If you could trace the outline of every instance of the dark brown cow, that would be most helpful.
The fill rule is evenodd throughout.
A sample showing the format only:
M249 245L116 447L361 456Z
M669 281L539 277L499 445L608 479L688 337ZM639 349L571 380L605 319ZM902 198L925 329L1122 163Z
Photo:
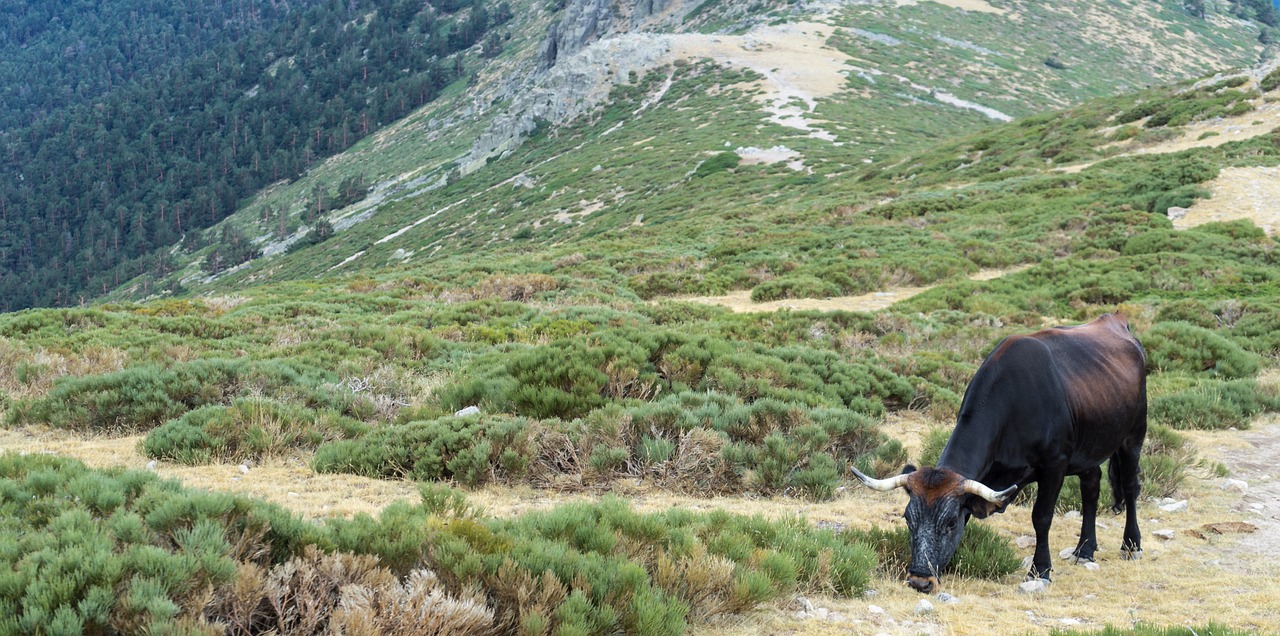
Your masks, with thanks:
M935 468L909 469L895 478L877 480L853 470L863 483L878 490L905 489L910 497L905 516L911 533L912 556L908 584L925 594L937 588L937 576L953 557L968 519L1001 512L1021 488L1035 481L1039 486L1031 517L1038 540L1028 578L1049 579L1051 567L1048 533L1064 477L1077 474L1081 481L1083 524L1074 556L1077 561L1092 561L1097 547L1095 523L1101 478L1100 465L1110 458L1109 473L1117 512L1122 501L1127 511L1121 557L1140 558L1142 553L1135 506L1139 491L1138 460L1147 425L1145 355L1123 316L1107 314L1086 325L1054 328L1003 339L981 365L967 388L954 431Z

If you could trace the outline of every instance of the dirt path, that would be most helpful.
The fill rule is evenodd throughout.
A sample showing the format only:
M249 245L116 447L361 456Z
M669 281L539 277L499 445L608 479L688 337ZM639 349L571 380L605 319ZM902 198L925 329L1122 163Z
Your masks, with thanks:
M742 290L719 296L676 297L681 301L724 306L737 313L760 312L774 312L782 310L851 311L869 312L882 310L896 303L932 289L936 285L893 287L880 291L860 295L814 299L787 299L765 302L752 302L750 290ZM990 280L1028 269L1030 264L1011 268L981 270L968 278L975 281Z

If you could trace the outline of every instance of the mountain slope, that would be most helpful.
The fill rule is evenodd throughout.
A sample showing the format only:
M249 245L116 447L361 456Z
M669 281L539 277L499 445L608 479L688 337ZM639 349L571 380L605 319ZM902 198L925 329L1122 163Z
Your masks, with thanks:
M1258 26L1221 13L1198 19L1159 3L1134 1L1095 6L1091 3L970 3L965 5L869 3L821 5L745 14L733 3L631 7L624 3L616 16L594 3L571 3L550 19L524 17L502 55L476 69L476 81L321 166L291 185L278 184L247 205L230 223L263 247L264 258L220 282L314 275L339 265L348 270L383 267L403 260L490 249L529 233L534 243L623 228L636 223L670 222L666 209L679 208L684 219L736 207L818 206L861 168L960 133L1088 98L1252 62L1258 52ZM306 210L326 189L356 174L375 186L364 200L324 215L338 232L325 246L282 256L290 247L318 241ZM732 180L769 195L743 199L707 192L688 176L705 160L723 151L736 151L745 167ZM196 290L209 282L206 251L172 253L183 268L159 279L148 275L122 288L125 296L151 295L177 284ZM573 47L545 33L561 22L571 24ZM728 26L738 29L737 35L696 32ZM519 183L515 202L499 183ZM555 41L556 63L546 70L548 47ZM1085 37L1062 41L1062 29L1083 33ZM573 198L556 192L572 180ZM270 222L268 209L287 214ZM520 145L531 134L536 148Z

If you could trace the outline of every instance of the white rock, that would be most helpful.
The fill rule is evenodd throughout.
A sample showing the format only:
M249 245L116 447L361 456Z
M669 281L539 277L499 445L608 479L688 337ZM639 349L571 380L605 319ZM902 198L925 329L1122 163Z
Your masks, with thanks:
M804 611L797 611L795 614L795 618L800 620L804 620L810 618L810 614Z
M1081 624L1081 622L1079 619L1069 618L1063 618L1059 620L1063 625L1068 626L1077 626Z
M842 622L846 620L846 617L842 614L838 612L832 611L829 615L827 620L834 622Z
M467 416L480 413L480 410L478 406L473 405L464 408L455 412L455 416L460 417Z
M1028 535L1023 535L1015 538L1014 544L1020 549L1024 549L1032 547L1036 545L1036 538Z
M878 590L872 589L866 589L862 594L863 597L869 598L878 596L879 594Z
M1153 535L1164 540L1172 540L1175 536L1175 531L1171 529L1162 529L1153 532Z
M1228 478L1222 483L1221 488L1224 490L1245 493L1249 487L1246 481Z
M824 620L828 619L831 611L827 608L823 607L819 607L815 609L814 615L819 619Z
M885 613L884 609L876 605L869 605L867 609L868 613L875 615L880 615Z
M1084 566L1086 570L1095 571L1100 570L1100 565L1095 562L1091 561L1085 563Z
M1184 511L1188 508L1188 504L1187 500L1183 500L1159 506L1161 510L1167 512L1177 512Z
M1082 516L1080 512L1076 510L1070 510L1063 515L1064 519L1078 519Z
M158 462L155 460L150 460L146 465L146 469L153 471L157 469Z
M1027 594L1041 593L1047 590L1047 586L1044 579L1036 579L1021 583L1018 587L1020 593Z
M1265 506L1261 503L1251 503L1253 504L1249 504L1249 507L1254 510L1263 510Z
M251 471L250 470L249 466L245 464L241 464L240 466L239 464L239 471L243 474L247 474Z
M921 599L914 610L916 614L928 614L934 612L934 606L929 600Z
M800 605L801 609L806 612L813 612L815 608L812 602L807 598L799 595L796 599L797 604Z
M1059 557L1065 559L1071 559L1074 555L1074 548L1067 548L1059 552Z
M958 604L961 602L959 598L952 595L948 593L943 592L938 594L937 597L938 601L947 604Z
M1033 562L1033 556L1025 556L1022 562L1022 570L1028 570L1031 566Z
M1160 504L1169 504L1174 503L1177 501L1176 500L1170 497L1166 497L1161 499Z
M286 496L290 497L295 498L300 496L297 492L289 491Z

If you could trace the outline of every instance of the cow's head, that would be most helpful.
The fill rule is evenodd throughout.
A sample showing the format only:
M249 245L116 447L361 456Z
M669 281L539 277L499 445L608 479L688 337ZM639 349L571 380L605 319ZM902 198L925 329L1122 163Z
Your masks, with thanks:
M975 480L967 479L952 470L928 468L917 470L909 465L901 475L886 479L876 479L866 476L855 468L851 469L861 482L874 490L887 491L902 487L910 496L904 515L910 532L911 563L908 569L908 585L919 592L932 593L938 586L938 576L954 555L959 544L967 521L972 516L983 518L1003 508L1008 499L1017 491L1017 484L999 493Z

